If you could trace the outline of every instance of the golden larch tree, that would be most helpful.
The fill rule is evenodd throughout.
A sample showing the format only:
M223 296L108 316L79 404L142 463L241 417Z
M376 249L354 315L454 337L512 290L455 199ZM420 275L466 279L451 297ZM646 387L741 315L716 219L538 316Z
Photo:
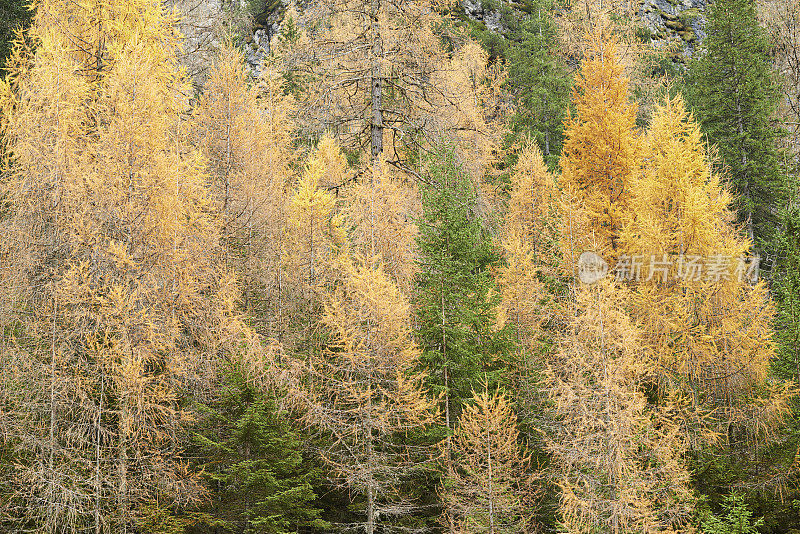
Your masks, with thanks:
M631 181L638 171L640 160L637 135L634 129L637 107L630 99L629 84L619 59L618 42L614 36L606 36L599 28L589 35L590 47L578 73L573 95L576 112L565 120L565 141L560 163L562 171L559 183L563 190L563 218L562 245L565 270L572 273L581 253L588 250L597 253L611 263L617 257L618 235L631 191Z
M327 184L342 184L348 171L346 162L336 142L326 135L309 157L295 190L288 200L284 268L289 279L295 286L306 294L306 300L313 301L313 295L320 292L325 284L331 281L336 253L335 246L344 244L344 233L341 228L341 219L336 210L336 198L323 187Z
M649 407L642 389L652 368L649 356L643 349L642 334L623 309L630 296L626 289L607 280L603 280L592 286L581 286L577 292L577 312L549 371L550 394L559 423L549 441L548 447L553 456L554 479L561 489L561 520L566 530L573 533L608 532L672 532L684 530L692 513L693 498L689 486L689 475L682 461L683 437L678 426L672 422L667 412Z
M355 250L362 254L375 257L384 265L386 272L405 294L409 295L412 290L414 273L416 272L415 255L415 240L418 230L414 220L421 211L418 189L404 178L400 172L391 168L384 163L380 176L374 177L370 175L345 191L342 213L346 225L352 228L350 238Z
M560 195L553 176L548 172L539 149L535 143L530 143L523 150L511 175L511 189L499 244L505 261L498 269L497 284L501 299L498 316L501 324L509 323L516 340L515 347L518 353L511 378L515 388L518 413L526 419L540 410L541 387L538 382L544 361L544 338L548 335L545 330L561 319L563 305L552 291L553 279L560 274L559 222L559 203Z
M19 48L2 91L4 141L12 156L1 190L9 210L2 222L3 264L13 266L13 275L1 292L15 304L4 321L17 333L3 348L3 364L16 370L4 376L5 420L11 422L8 442L17 453L17 476L3 482L25 525L46 532L131 532L150 514L162 514L165 507L188 504L199 495L182 462L182 434L188 415L179 404L179 391L196 390L213 371L214 362L226 342L247 333L233 312L238 289L222 264L219 223L206 186L203 157L186 145L187 83L177 64L178 37L172 27L176 19L155 0L100 0L88 2L40 0L30 33L36 48Z
M365 498L363 527L368 534L374 533L379 526L413 510L396 490L414 465L414 455L405 438L411 432L420 430L433 421L435 416L433 405L422 389L423 375L418 372L419 350L411 339L411 309L407 300L374 259L344 258L339 263L343 273L343 282L326 296L322 322L330 338L325 353L315 354L308 368L308 382L301 398L306 420L331 435L330 443L321 454L342 486Z
M658 106L643 146L647 165L635 182L621 238L621 249L627 258L638 258L643 265L640 278L634 280L636 320L641 323L644 340L652 351L658 384L663 395L680 394L690 399L689 428L711 430L703 421L719 424L718 430L745 428L750 439L769 434L786 408L786 394L782 387L767 382L770 362L774 354L771 323L774 311L764 281L755 284L750 242L739 235L733 224L731 197L712 168L698 126L687 112L681 97Z
M258 80L252 80L240 52L230 44L224 44L208 75L208 79L194 113L194 129L195 143L205 156L209 171L209 184L215 206L222 218L222 238L227 251L226 260L242 282L245 309L254 317L263 317L267 322L261 329L271 334L279 330L283 314L279 292L282 285L281 255L284 248L286 217L286 193L289 186L290 166L296 159L291 137L293 125L290 115L295 108L294 98L283 94L283 84L275 73L264 67Z
M550 315L551 303L545 307L544 303L548 298L544 285L544 277L558 275L560 250L559 245L558 211L560 195L553 176L548 172L537 144L530 143L524 149L511 176L511 188L500 243L506 262L499 270L498 285L501 293L503 311L514 326L517 337L528 350L541 325Z
M294 46L277 46L280 61L298 72L302 82L302 104L306 112L300 121L301 129L313 136L329 130L347 151L365 154L375 176L379 176L384 161L413 173L419 170L412 160L412 155L425 147L424 138L433 139L445 134L469 155L463 159L480 172L493 158L502 136L500 121L488 118L498 114L497 90L503 77L489 66L487 53L476 43L447 23L437 8L438 0L402 2L395 0L322 0L308 5L297 13L297 23L304 29ZM445 37L453 46L449 52L436 31L437 27L448 32Z
M532 506L534 493L533 478L529 473L530 458L522 452L517 427L517 418L507 397L501 392L491 393L484 391L473 395L471 402L464 405L453 439L454 468L445 480L442 490L442 500L445 506L446 521L452 532L467 534L478 533L515 534L533 531Z

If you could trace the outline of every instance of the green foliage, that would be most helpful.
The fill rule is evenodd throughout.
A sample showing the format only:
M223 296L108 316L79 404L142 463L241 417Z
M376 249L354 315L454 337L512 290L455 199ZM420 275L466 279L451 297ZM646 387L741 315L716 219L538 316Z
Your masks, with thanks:
M763 29L758 25L755 2L751 0L718 0L709 7L707 26L708 35L698 58L689 62L685 91L688 103L692 106L710 142L717 145L722 161L726 167L735 193L741 196L737 205L739 222L746 226L757 246L764 252L773 227L777 225L776 214L784 207L787 194L776 143L783 131L772 123L779 95L768 51L768 39Z
M752 513L748 508L742 495L734 492L725 497L722 506L722 512L719 516L707 511L701 514L701 528L705 534L758 534L758 527L763 526L763 519L752 520Z
M789 379L800 385L800 205L795 205L784 211L783 222L783 232L778 236L777 249L783 251L783 257L778 265L773 287L777 310L776 326L778 346L778 359L775 365L776 374L781 378Z
M5 63L11 51L17 30L28 26L31 20L32 12L29 8L29 2L22 0L0 0L0 69L5 69Z
M491 387L500 379L496 371L508 348L508 337L505 331L495 332L495 311L499 298L489 271L498 263L498 254L482 225L478 210L478 199L472 179L456 160L452 147L439 147L429 156L427 179L422 191L423 214L419 222L419 235L417 241L419 252L416 301L419 339L423 352L422 361L429 372L429 384L432 395L446 394L450 401L451 418L456 417L463 401L470 398L484 373L488 373Z
M234 366L225 370L215 398L208 403L197 405L201 414L201 424L195 436L195 446L202 459L200 470L204 474L210 494L210 505L203 512L198 526L192 533L223 532L255 534L281 534L295 532L300 528L326 528L327 524L319 519L321 511L315 507L316 496L311 485L320 479L320 475L309 460L303 457L303 439L300 433L292 427L287 413L279 408L275 399L269 397L247 382L242 371Z
M553 168L559 157L563 141L563 120L569 105L571 79L563 62L557 54L558 35L551 18L552 3L548 0L542 0L535 13L525 18L510 38L508 53L508 76L507 87L518 105L516 113L511 117L510 125L514 136L526 135L536 140L549 167Z

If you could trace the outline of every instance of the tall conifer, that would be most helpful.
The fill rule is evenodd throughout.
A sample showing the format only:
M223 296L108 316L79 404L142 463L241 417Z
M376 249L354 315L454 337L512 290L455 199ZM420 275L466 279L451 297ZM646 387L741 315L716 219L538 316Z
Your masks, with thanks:
M421 361L429 370L428 385L433 395L442 395L446 434L452 429L463 401L467 399L485 372L489 372L493 385L498 380L496 373L506 350L504 332L496 332L496 307L499 301L490 270L498 261L497 254L479 217L475 185L458 161L452 148L440 147L430 157L426 183L422 191L423 214L419 221L419 235L417 241L419 249L416 302L420 343L423 352Z
M708 11L707 36L697 59L689 62L686 84L686 96L710 142L716 146L737 197L738 223L744 225L751 241L763 252L772 236L772 229L780 222L777 214L784 206L788 194L776 144L783 133L774 123L779 91L769 52L769 42L766 33L758 24L756 6L754 0L719 0L711 4Z

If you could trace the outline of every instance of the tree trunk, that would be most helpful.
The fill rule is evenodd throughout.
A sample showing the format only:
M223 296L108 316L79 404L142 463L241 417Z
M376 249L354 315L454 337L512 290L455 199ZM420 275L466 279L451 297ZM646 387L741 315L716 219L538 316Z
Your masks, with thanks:
M379 175L381 163L381 157L383 150L383 127L382 104L382 74L381 70L382 48L379 21L380 0L371 0L371 10L372 56L372 101L371 152L373 171L375 178Z

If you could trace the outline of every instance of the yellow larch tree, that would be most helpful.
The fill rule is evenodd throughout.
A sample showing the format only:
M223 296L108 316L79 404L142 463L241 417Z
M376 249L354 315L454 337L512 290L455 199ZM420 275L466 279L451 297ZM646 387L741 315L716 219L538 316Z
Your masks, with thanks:
M40 0L30 33L36 48L19 48L2 92L4 142L13 155L1 191L9 210L2 222L3 263L13 266L13 279L1 291L16 304L6 319L16 334L3 348L3 365L16 369L3 388L6 421L12 422L8 443L16 450L17 476L3 482L26 527L45 532L131 532L150 514L161 514L165 507L186 505L198 496L195 484L184 468L181 435L188 416L179 403L179 391L196 391L213 372L214 362L227 342L249 334L233 312L238 292L222 261L219 224L206 185L203 157L185 144L188 84L177 65L178 40L173 27L175 19L157 0Z
M245 308L252 317L261 317L268 321L263 327L264 332L274 334L279 328L283 315L279 292L282 285L281 255L283 251L286 220L286 193L289 186L290 166L296 160L291 137L293 125L290 115L295 108L294 98L284 95L279 77L267 68L263 69L257 84L249 79L249 73L240 52L230 44L224 44L208 75L208 79L194 114L194 129L195 143L205 156L209 170L209 184L215 206L222 216L222 238L227 250L226 259L242 281Z
M619 58L617 40L598 29L589 35L590 46L577 77L573 95L576 113L568 116L565 122L565 140L560 164L562 171L559 183L563 190L562 243L565 270L571 274L582 251L593 251L611 262L616 258L618 244L618 235L631 191L631 181L640 167L639 142L634 128L637 107L630 99L628 82Z
M738 234L730 207L731 197L712 168L698 126L686 111L682 99L678 97L657 107L651 127L645 138L644 152L647 165L635 182L621 238L622 250L626 258L638 258L643 267L639 279L634 281L636 318L643 328L643 339L652 350L658 384L663 395L678 394L690 399L688 416L692 425L710 421L720 425L717 429L745 428L750 439L762 437L773 429L785 407L786 393L779 385L769 385L766 380L774 349L771 323L774 311L764 282L753 283L751 243ZM713 430L702 423L700 429Z
M288 280L305 295L304 299L313 302L315 294L319 294L334 275L336 248L345 244L344 232L341 228L341 219L336 210L336 198L326 189L325 184L340 184L345 181L348 171L346 162L337 143L331 137L325 136L309 157L295 190L288 200L284 268Z
M408 301L375 259L345 257L340 263L343 272L341 285L326 294L322 323L330 337L327 349L321 354L316 354L308 367L309 379L302 396L306 420L329 434L332 438L321 454L342 486L364 498L364 517L361 527L369 534L382 530L383 526L413 510L412 503L406 502L398 492L398 487L415 463L415 455L406 440L408 433L424 429L436 416L432 401L426 396L422 387L423 375L418 372L419 350L411 339L411 310Z
M558 301L553 290L555 279L560 273L559 222L559 193L554 177L548 172L539 149L535 143L529 143L523 150L511 175L511 189L499 244L506 262L498 268L497 284L501 299L498 312L501 324L510 323L516 342L515 346L518 353L512 379L516 389L517 408L524 419L536 412L541 389L538 382L544 359L538 356L543 353L546 324L560 318L563 304Z
M553 176L548 172L537 144L530 143L523 150L511 176L511 189L500 243L506 262L499 270L498 284L501 294L504 314L514 325L518 339L527 349L531 348L531 339L536 337L541 323L548 318L550 305L542 306L547 297L542 277L558 275L560 253L558 220L560 195Z
M507 397L499 392L492 394L485 392L473 393L472 402L464 405L453 439L454 468L445 479L442 494L446 517L451 532L462 534L484 533L513 534L535 531L532 521L532 507L534 494L533 479L529 472L530 458L522 452L517 427L517 418Z
M641 333L623 309L630 297L625 287L603 280L591 286L581 286L577 292L577 312L549 371L550 394L559 423L549 439L548 447L553 456L554 479L561 489L560 518L566 531L573 533L610 532L616 534L628 532L673 532L692 529L686 524L692 515L693 497L689 488L689 476L681 455L684 445L680 427L671 420L669 412L650 407L642 390L653 367L648 354L644 349Z
M412 290L414 273L416 272L415 255L415 240L418 230L414 220L421 211L419 192L414 185L403 179L401 172L391 168L385 162L380 176L363 179L345 191L342 212L345 224L351 227L350 237L355 251L364 255L375 257L383 264L386 272L405 294L409 295Z
M469 155L463 159L477 169L492 161L502 135L499 121L487 118L498 113L497 89L503 80L500 71L489 68L487 52L463 33L446 35L453 51L447 51L435 29L447 27L435 0L404 2L393 0L324 0L307 5L297 13L298 25L306 29L292 47L276 47L302 80L302 104L306 112L300 122L301 129L313 136L328 130L350 152L365 154L375 176L379 175L384 161L412 173L420 171L412 161L412 155L427 148L424 141L445 134Z

